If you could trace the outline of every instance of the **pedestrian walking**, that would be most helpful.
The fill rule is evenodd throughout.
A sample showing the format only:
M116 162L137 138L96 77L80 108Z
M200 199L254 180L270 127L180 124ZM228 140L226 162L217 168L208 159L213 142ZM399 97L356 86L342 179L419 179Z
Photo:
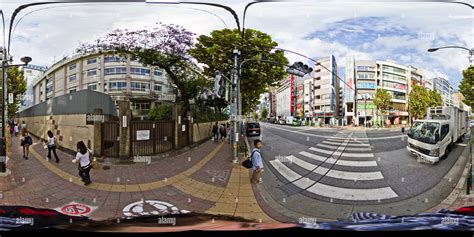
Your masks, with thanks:
M221 141L225 141L223 140L226 139L226 134L227 136L226 131L226 129L225 124L221 124L221 125L219 129L220 131Z
M25 121L23 121L20 128L22 128L20 129L26 128L26 124Z
M252 150L251 157L253 168L252 166L253 171L251 179L251 182L259 184L263 182L262 177L261 179L261 174L263 171L263 164L261 155L260 150L262 146L262 144L261 140L257 139L255 140L254 141L254 145L256 147Z
M92 167L92 161L90 157L90 153L83 141L79 141L77 144L77 153L75 159L72 160L73 163L77 163L78 161L78 165L79 175L86 186L92 183L91 179L90 178L90 171Z
M213 137L213 141L216 142L218 141L218 136L219 136L218 134L219 130L218 126L218 122L214 122L216 123L214 124L212 129Z
M10 123L9 125L10 137L12 137L14 132L14 127L13 123Z
M14 132L15 136L18 136L19 132L19 128L18 124L15 124L14 127Z
M47 158L48 160L51 159L51 153L52 151L54 155L56 160L56 163L59 163L59 159L57 154L56 151L56 139L53 134L50 130L48 130L47 135L48 135L47 142L48 153Z
M23 148L23 158L27 160L28 160L29 152L29 148L31 144L32 146L32 139L28 132L26 128L21 129L20 138L21 143L20 143Z

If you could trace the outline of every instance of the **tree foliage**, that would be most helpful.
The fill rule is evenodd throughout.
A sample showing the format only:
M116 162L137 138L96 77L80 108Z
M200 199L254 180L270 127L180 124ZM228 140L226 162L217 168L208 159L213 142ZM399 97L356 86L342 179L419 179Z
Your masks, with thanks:
M467 69L463 71L463 79L459 85L459 89L461 93L465 98L463 101L464 103L474 109L474 65L470 65Z
M268 116L269 111L268 110L267 108L263 108L262 112L261 113L261 117L262 119L266 119Z
M383 89L377 89L373 99L373 102L382 115L386 114L390 107L392 103L391 101L392 99L392 95L385 90Z
M10 118L14 117L16 113L17 113L19 108L20 98L26 91L26 82L24 79L24 73L17 67L14 67L7 69L7 92L9 93L13 93L14 99L13 104L8 104L8 108L7 113L9 118Z
M179 92L179 99L183 104L182 115L185 117L190 108L189 100L196 94L199 86L205 85L204 81L193 81L200 76L196 72L196 66L188 52L194 45L193 38L194 34L177 25L166 25L160 23L150 30L138 30L134 31L117 29L108 34L104 37L91 44L83 44L76 50L80 53L87 54L107 51L113 53L136 60L145 65L160 68L164 70L169 81L176 86Z
M442 99L438 92L431 90L425 88L417 85L414 85L411 92L409 94L409 111L412 116L416 119L421 119L425 117L428 107L441 106L442 104Z
M158 105L151 109L148 115L149 119L156 120L171 120L172 118L172 106L163 104L164 105Z
M278 62L285 65L289 63L282 51L271 52L278 44L272 40L271 36L265 33L251 29L246 29L243 41L238 29L224 29L211 32L210 36L202 35L198 37L198 42L194 48L190 50L190 54L201 63L205 64L204 74L210 77L214 77L217 70L228 76L234 66L233 55L233 49L238 48L241 53L240 58L241 62L250 59L254 59L243 64L241 71L241 78L242 114L246 114L251 111L258 103L260 94L266 92L266 88L270 86L275 86L286 77L286 73L283 66L258 61L259 58L263 59Z

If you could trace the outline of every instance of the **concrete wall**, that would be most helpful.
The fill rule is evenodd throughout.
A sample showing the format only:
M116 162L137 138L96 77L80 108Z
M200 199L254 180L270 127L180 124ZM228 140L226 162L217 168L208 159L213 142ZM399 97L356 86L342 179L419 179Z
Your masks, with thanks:
M203 140L208 139L212 137L212 127L215 122L207 122L203 123L194 123L193 126L193 143L202 141ZM221 121L217 122L220 124L224 123L224 124L228 122L229 121ZM226 135L229 136L229 134Z
M42 138L46 138L48 130L51 130L58 139L59 146L76 152L76 146L77 142L82 140L86 145L90 145L93 151L94 137L94 129L93 125L86 125L86 114L81 114L79 115L62 115L42 116L26 117L17 119L20 122L25 121L28 131L35 136Z

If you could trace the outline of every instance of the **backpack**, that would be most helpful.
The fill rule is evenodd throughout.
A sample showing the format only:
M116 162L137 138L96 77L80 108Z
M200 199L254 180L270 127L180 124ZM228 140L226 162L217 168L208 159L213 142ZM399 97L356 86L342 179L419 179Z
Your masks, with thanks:
M255 150L255 151L252 152L251 156L244 161L242 162L242 166L243 166L248 169L252 168L253 167L252 158L254 153L257 152L259 152Z
M27 144L32 145L33 141L32 143L32 139L29 135L25 137L25 144Z

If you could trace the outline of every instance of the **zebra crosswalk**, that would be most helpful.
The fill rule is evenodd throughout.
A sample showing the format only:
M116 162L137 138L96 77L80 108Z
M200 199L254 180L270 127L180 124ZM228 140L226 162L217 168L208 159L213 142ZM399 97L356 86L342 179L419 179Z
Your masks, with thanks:
M327 138L320 143L296 154L292 154L288 156L283 160L276 159L270 161L270 164L285 185L292 185L297 187L303 193L308 193L325 198L349 201L378 201L386 199L390 199L398 197L394 190L388 185L377 163L374 159L374 155L365 133L360 133L354 134L354 132L342 131L335 135Z

